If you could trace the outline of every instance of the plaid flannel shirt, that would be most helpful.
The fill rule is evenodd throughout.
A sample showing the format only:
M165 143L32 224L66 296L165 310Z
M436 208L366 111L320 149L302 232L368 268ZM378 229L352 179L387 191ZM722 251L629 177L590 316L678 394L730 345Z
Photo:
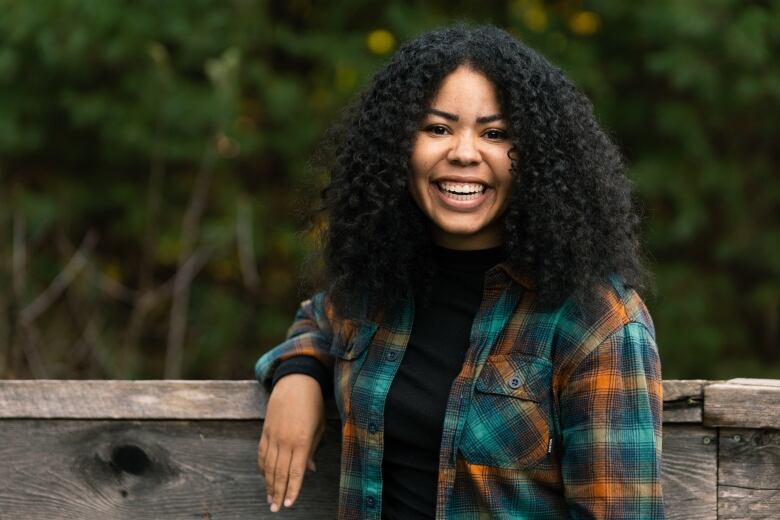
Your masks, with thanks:
M451 386L441 438L435 519L664 519L661 483L662 403L662 380L652 320L640 296L613 276L593 294L595 311L585 315L575 312L571 299L552 313L537 310L532 284L503 263L486 272L483 299L472 326L469 347L462 369ZM300 355L313 356L334 373L334 396L342 423L342 446L338 511L340 520L381 519L384 402L412 331L413 301L409 299L402 313L389 323L336 321L322 292L302 304L284 342L263 355L255 365L256 379L270 391L274 369L284 360Z

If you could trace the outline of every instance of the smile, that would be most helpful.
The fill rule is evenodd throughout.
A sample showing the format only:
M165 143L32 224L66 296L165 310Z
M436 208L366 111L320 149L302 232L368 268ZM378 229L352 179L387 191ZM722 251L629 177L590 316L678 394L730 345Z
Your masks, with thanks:
M438 182L437 186L440 192L446 196L455 200L465 201L478 199L487 189L487 186L480 183L465 183L445 182Z
M440 181L431 184L435 185L434 191L437 193L437 197L442 204L452 210L459 211L467 211L476 209L484 203L487 199L487 193L490 191L487 185L481 183L475 182L464 183L460 182Z

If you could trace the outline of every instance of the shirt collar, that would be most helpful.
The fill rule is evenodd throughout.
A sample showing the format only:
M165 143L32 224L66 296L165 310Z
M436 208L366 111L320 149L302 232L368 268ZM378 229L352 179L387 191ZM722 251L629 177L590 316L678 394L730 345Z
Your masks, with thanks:
M502 271L517 283L526 289L531 291L535 291L536 287L534 282L525 274L515 269L507 259L490 270L489 273L497 273Z

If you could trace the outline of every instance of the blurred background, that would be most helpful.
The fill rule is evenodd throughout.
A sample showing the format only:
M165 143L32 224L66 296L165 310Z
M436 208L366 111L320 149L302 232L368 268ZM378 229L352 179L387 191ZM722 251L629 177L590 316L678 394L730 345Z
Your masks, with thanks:
M559 65L593 100L599 119L626 154L642 207L645 243L657 282L657 297L646 299L655 322L665 378L780 377L780 59L780 1L570 0L319 2L311 0L211 0L106 2L102 0L0 0L0 378L122 378L252 379L255 359L282 339L303 294L297 281L312 238L304 233L298 207L313 205L326 177L306 167L320 137L345 104L402 42L430 29L456 21L487 22L505 28Z

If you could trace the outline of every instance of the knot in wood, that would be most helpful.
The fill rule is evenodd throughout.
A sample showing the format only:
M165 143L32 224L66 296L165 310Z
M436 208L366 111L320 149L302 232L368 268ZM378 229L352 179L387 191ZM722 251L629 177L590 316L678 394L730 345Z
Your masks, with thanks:
M147 454L142 449L137 446L131 445L122 445L114 448L111 453L111 464L119 470L125 472L136 475L140 475L147 471L151 465L151 461Z

